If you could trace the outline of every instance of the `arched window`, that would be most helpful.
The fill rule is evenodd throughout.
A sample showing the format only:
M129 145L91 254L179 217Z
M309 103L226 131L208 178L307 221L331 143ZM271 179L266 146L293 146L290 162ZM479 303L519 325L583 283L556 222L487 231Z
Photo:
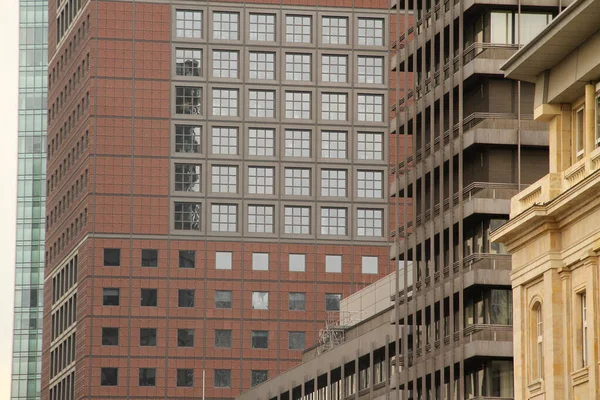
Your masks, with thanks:
M532 340L532 344L531 348L532 352L532 376L533 380L539 379L543 379L543 320L542 307L541 303L537 302L532 309L532 327L531 332Z

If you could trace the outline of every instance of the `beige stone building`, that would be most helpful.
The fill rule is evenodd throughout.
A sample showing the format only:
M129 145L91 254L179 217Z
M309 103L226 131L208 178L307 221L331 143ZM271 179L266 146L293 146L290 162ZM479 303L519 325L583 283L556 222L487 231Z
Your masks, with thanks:
M535 119L549 123L550 166L548 174L512 199L510 221L493 233L493 240L504 244L512 256L512 267L515 380L515 399L600 399L598 341L600 330L598 263L600 251L600 33L600 0L576 0L557 17L543 32L524 47L502 67L509 78L535 83Z

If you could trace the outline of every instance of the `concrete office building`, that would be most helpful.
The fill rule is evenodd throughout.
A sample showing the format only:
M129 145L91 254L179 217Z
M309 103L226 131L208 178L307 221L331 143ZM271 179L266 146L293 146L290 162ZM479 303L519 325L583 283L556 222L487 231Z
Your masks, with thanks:
M42 364L42 310L44 274L44 239L46 151L47 43L47 0L19 0L19 79L18 166L15 281L11 399L28 400L37 400L40 396L40 380ZM11 136L14 132L3 132Z
M548 174L514 197L511 202L511 220L493 233L493 239L502 242L512 255L513 317L514 323L515 397L519 399L600 399L598 340L599 319L598 314L598 268L600 245L600 203L598 196L600 185L600 36L597 25L600 20L600 0L576 0L542 32L503 66L509 78L535 83L535 119L549 123L550 169Z
M43 399L116 398L230 398L297 363L306 344L314 343L329 311L339 309L339 300L389 273L389 57L390 13L387 2L235 2L55 0L49 2L48 187L42 395Z

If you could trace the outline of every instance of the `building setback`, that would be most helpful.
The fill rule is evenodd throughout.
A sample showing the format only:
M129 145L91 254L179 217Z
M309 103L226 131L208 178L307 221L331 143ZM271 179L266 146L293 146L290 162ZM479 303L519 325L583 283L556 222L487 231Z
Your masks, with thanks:
M48 186L42 399L158 397L228 399L297 363L305 346L315 342L329 310L338 310L340 300L390 272L389 259L389 79L390 14L387 2L298 4L278 2L66 1L49 3Z

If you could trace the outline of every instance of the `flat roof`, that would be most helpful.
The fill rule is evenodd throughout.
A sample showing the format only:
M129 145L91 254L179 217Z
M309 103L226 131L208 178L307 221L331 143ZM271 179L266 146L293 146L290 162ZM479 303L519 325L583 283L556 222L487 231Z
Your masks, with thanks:
M542 32L512 56L507 62L502 65L501 70L505 71L505 76L514 79L530 82L535 82L537 76L557 64L587 39L600 29L600 0L575 0L552 21Z

